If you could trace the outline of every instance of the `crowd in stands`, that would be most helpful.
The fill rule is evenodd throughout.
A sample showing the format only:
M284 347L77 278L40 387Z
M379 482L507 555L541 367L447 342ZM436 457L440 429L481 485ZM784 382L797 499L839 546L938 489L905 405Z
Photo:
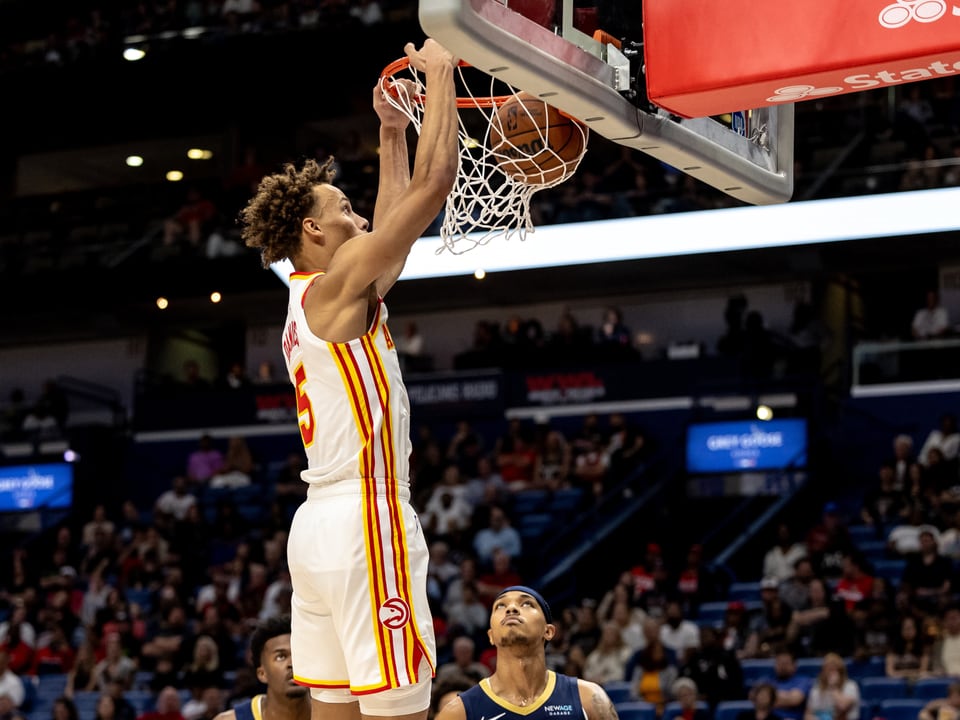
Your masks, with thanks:
M685 547L665 547L638 529L638 549L609 558L619 573L610 586L576 599L556 613L557 634L547 650L551 668L605 684L618 703L645 702L664 720L709 718L725 702L749 703L752 718L841 719L874 717L880 697L867 692L874 678L902 679L904 696L923 679L960 677L960 623L955 562L960 560L960 477L957 464L960 435L954 415L946 413L925 438L898 436L853 503L828 502L815 523L782 522L753 577L731 585L692 536ZM305 490L299 478L303 457L253 458L242 439L222 443L204 435L182 459L182 471L148 508L120 498L60 524L51 535L19 546L6 557L0 593L0 701L12 706L7 717L60 718L58 707L80 706L80 717L131 719L168 711L187 720L208 718L258 689L245 655L248 632L259 619L283 612L291 593L284 551L289 520ZM624 479L643 472L651 451L629 417L587 417L576 433L513 420L498 437L486 437L465 420L446 438L423 426L414 440L414 499L431 546L429 590L438 636L437 694L478 681L492 670L486 632L490 600L505 586L530 581L531 555L538 551L519 508L531 492L574 495L573 512L581 512ZM216 482L239 472L244 481Z

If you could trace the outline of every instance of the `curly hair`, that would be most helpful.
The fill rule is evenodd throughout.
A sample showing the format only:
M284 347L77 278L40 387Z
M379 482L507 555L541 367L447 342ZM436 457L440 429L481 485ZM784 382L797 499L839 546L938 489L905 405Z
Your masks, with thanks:
M293 258L299 253L301 242L301 221L309 214L315 203L313 189L317 184L331 183L335 177L334 158L330 157L321 164L313 159L306 160L299 171L292 163L285 164L281 172L265 176L261 181L255 194L240 213L240 221L243 226L241 236L247 247L260 249L263 267L267 269L272 263L288 258Z

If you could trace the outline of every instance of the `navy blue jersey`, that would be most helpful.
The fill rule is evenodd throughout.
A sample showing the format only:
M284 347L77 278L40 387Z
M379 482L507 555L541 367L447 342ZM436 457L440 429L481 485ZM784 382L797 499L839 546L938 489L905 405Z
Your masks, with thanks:
M245 700L231 708L235 711L236 720L262 720L261 703L265 696L261 694L255 696L249 700Z
M547 684L542 694L528 706L518 706L495 696L490 688L489 679L483 679L479 684L460 694L460 698L465 706L467 720L512 720L517 717L526 720L585 720L586 716L580 700L577 678L548 671Z

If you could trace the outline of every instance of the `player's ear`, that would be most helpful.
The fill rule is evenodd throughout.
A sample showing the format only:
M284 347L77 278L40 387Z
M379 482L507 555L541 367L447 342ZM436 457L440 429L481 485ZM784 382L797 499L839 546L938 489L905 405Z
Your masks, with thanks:
M552 640L556 633L556 626L553 624L546 624L544 632L544 640L548 641Z
M487 634L488 640L491 646L495 646L492 629L488 629Z
M266 684L267 682L267 677L264 669L262 665L257 667L256 672L256 677L261 683Z
M323 235L323 231L315 218L307 217L302 220L302 230L309 236L314 239L321 239Z

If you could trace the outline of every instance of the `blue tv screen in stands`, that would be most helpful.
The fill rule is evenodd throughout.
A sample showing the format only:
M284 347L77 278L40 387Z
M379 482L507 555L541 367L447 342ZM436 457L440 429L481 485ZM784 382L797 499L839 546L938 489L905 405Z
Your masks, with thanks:
M23 511L42 509L70 508L73 498L73 466L67 463L23 465L0 467L0 512Z
M805 468L807 457L807 420L792 418L766 421L739 421L693 424L687 428L686 457L687 472L691 474L793 469Z

